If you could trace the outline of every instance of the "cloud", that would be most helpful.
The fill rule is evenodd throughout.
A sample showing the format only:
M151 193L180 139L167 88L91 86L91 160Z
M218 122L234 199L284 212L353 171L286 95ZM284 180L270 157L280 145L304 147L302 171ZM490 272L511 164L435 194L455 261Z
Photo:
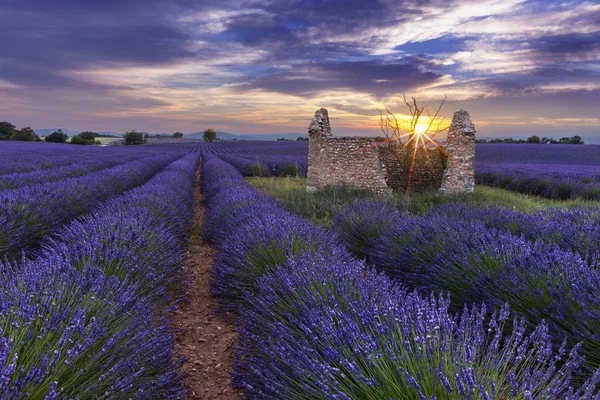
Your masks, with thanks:
M189 38L158 15L144 14L144 7L151 7L153 2L80 2L61 0L50 3L42 1L9 1L0 5L0 66L4 78L18 84L62 87L67 86L82 86L84 82L70 79L68 72L102 64L122 65L131 64L155 64L168 63L194 55L187 47Z
M430 84L440 79L440 75L430 71L426 70L427 63L421 60L410 58L393 62L365 61L296 65L292 70L272 71L270 75L259 77L245 82L237 87L240 91L259 90L310 97L332 91L354 91L368 94L377 97L381 97L392 94L415 89L422 85Z
M592 1L456 0L348 0L246 0L200 1L184 0L89 0L4 0L0 6L0 96L11 98L11 104L1 106L5 115L50 120L59 116L77 121L112 120L119 123L148 121L166 131L170 122L183 132L196 123L222 121L221 125L265 130L278 123L276 131L303 128L315 109L323 105L335 109L336 125L351 130L363 129L372 112L384 105L400 110L399 95L404 92L426 101L438 101L447 93L450 107L461 104L485 116L497 114L502 117L539 118L543 125L549 109L556 118L580 118L588 124L596 114L584 101L600 103L600 5ZM153 130L151 126L136 125L136 129Z

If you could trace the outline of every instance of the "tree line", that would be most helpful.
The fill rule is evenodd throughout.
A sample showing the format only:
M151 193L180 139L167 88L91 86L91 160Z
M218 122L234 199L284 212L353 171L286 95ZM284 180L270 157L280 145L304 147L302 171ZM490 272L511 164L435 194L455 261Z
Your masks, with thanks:
M555 138L544 137L540 138L539 136L534 135L524 139L515 139L511 138L497 139L493 139L477 138L475 143L505 143L517 143L540 144L577 144L581 145L585 144L581 136L576 135L571 137L563 137L558 140L553 139Z
M57 130L42 138L30 127L25 127L17 130L15 125L7 121L2 121L0 124L0 140L25 141L42 142L65 143L83 145L96 145L102 143L96 138L105 137L118 137L113 135L99 134L92 131L83 131L69 139L69 136L60 129ZM146 139L141 133L135 130L130 130L123 135L123 144L127 145L146 144ZM182 133L175 133L173 137L183 137Z

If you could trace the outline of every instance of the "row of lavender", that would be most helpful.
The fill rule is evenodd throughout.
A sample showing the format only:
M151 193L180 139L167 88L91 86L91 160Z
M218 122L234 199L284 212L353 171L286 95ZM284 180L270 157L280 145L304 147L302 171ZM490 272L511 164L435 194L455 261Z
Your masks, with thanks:
M99 171L142 158L145 155L133 152L129 152L126 154L112 153L107 156L85 160L72 164L44 169L39 169L27 172L19 172L0 175L0 190L13 189L36 184L41 183L51 182L68 178L80 177L90 173Z
M306 177L308 165L308 147L306 142L252 142L248 141L224 142L205 143L206 151L217 156L235 167L245 176L295 176Z
M495 308L507 304L531 323L547 322L551 336L557 341L567 338L570 345L581 343L586 358L589 373L600 367L600 242L599 209L579 209L571 211L546 210L530 215L496 208L480 209L459 205L446 205L420 216L406 215L391 207L378 203L361 203L339 214L333 225L351 251L357 256L364 258L379 271L408 286L426 291L441 289L451 294L453 309L460 309L465 304L484 302Z
M146 156L164 152L196 152L199 144L186 142L176 144L172 143L159 145L135 146L112 146L108 149L104 147L90 146L73 146L65 144L32 142L4 142L0 148L0 158L2 162L0 166L0 175L49 170L56 167L75 166L85 163L93 162L111 155L115 158L120 155L126 158L134 156Z
M600 200L600 145L546 145L524 144L477 144L476 149L475 177L477 183L523 193L536 195L556 199L571 199Z
M100 184L87 183L87 194L100 191L101 195L86 197L94 206L93 211L63 226L42 241L41 248L25 260L0 263L0 399L37 398L51 399L66 398L152 398L179 399L185 396L180 369L182 362L174 352L174 336L169 320L172 305L185 288L186 276L182 268L185 241L184 234L191 220L194 177L200 154L196 152L183 156L177 153L163 155L162 161L155 160L148 165L129 165L127 170L120 170L123 184L118 189L105 191ZM71 179L67 185L36 193L32 198L42 202L44 191L50 199L64 195L54 191L71 190L73 196L85 181L70 187ZM66 221L77 214L71 210L56 220ZM116 180L103 183L116 185Z
M21 251L37 244L41 238L78 216L89 211L99 203L142 184L167 165L181 157L181 153L168 153L159 154L133 161L80 177L63 179L57 181L33 185L11 190L0 191L0 224L3 228L0 232L0 255L16 255Z
M476 162L475 177L477 183L523 193L537 195L554 199L580 199L596 201L600 201L600 156L597 165L568 165L534 164L500 163Z
M505 304L490 313L484 305L475 305L460 312L450 311L454 303L464 301L440 294L437 286L430 294L422 295L355 260L341 243L336 234L313 225L285 210L274 200L253 190L235 168L216 157L207 154L204 158L202 188L207 206L204 239L215 244L219 253L212 277L212 289L219 299L219 309L240 325L240 342L234 367L234 383L245 389L248 398L306 399L311 398L346 399L382 398L449 399L480 398L549 398L576 399L592 398L599 375L595 374L577 390L570 388L572 377L581 375L578 344L569 351L566 344L557 349L551 343L549 326L544 323L534 326L515 316ZM366 236L378 229L365 224Z

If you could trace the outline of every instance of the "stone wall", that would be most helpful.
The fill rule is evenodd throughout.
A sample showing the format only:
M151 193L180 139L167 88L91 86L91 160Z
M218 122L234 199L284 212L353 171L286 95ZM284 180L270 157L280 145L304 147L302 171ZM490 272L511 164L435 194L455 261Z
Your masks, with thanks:
M390 194L391 190L386 183L386 173L385 168L380 160L379 154L373 138L363 137L332 137L327 110L321 109L316 112L309 128L309 151L307 185L307 191L321 190L326 186L342 186L350 188L368 189L380 194Z
M327 186L340 186L359 189L367 189L380 194L389 194L393 191L386 184L386 171L380 160L378 151L372 138L358 137L332 137L328 138L322 138L317 141L311 140L310 146L307 187L317 191ZM318 146L318 151L314 148Z
M365 137L333 137L331 131L327 110L321 107L316 113L309 127L309 151L307 185L307 191L319 190L327 186L339 186L372 190L379 194L386 195L392 192L403 192L407 189L411 157L406 158L406 150L400 150L399 145L392 146L388 145L377 146L373 138ZM434 147L418 147L410 181L410 190L418 191L439 189L442 193L451 194L473 191L474 179L475 130L466 110L455 113L448 135L448 142L445 151Z
M446 165L447 158L441 150L435 147L419 147L416 153L410 185L410 189L415 191L436 190L440 187ZM387 184L394 192L404 192L408 185L408 180L412 155L407 158L407 149L390 148L387 144L379 147L380 154L380 158L384 164L387 174Z
M475 184L474 173L475 151L475 128L468 113L463 110L456 111L448 131L447 143L445 148L448 156L447 166L445 170L440 190L444 194L473 193Z

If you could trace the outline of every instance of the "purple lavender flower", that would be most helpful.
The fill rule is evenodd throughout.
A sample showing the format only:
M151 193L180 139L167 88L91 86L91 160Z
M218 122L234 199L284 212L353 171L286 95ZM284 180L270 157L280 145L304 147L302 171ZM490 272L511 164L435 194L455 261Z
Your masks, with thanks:
M173 399L182 397L185 393L179 371L182 363L173 356L174 338L167 320L154 321L147 317L153 313L148 299L136 296L136 287L129 281L120 282L114 277L108 278L93 264L80 271L58 257L33 261L23 261L20 266L9 264L1 265L0 290L0 358L9 362L0 365L0 392L3 398L20 398L26 394L31 398L71 398L80 397L145 398L149 395Z

